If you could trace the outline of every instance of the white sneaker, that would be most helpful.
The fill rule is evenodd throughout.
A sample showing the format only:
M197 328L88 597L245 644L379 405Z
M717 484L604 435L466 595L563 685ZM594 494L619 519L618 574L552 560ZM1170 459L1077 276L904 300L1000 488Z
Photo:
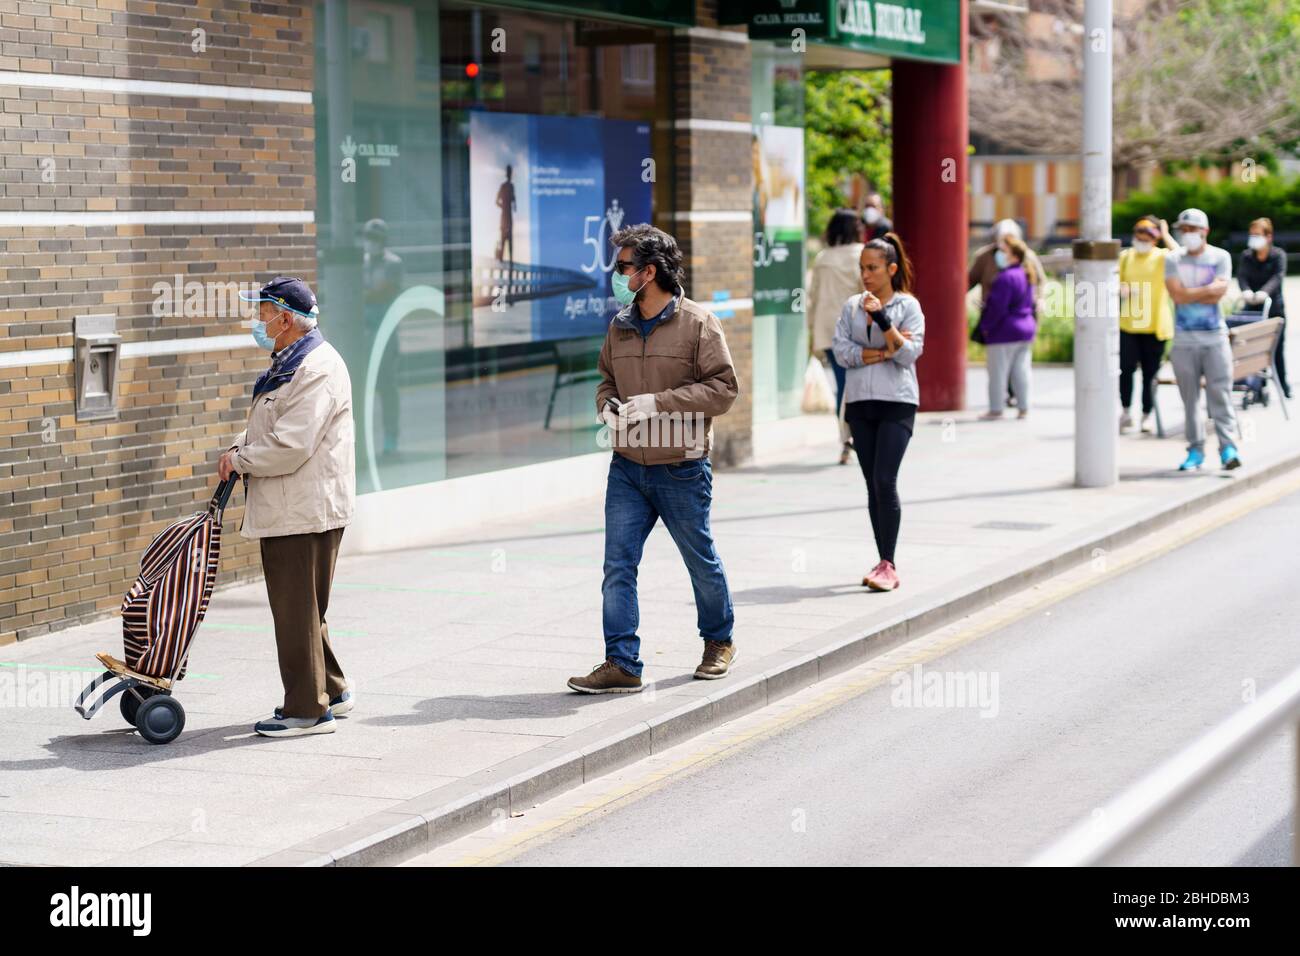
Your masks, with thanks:
M1122 434L1132 429L1133 425L1133 421L1130 413L1127 409L1122 412L1119 422L1119 431Z
M331 712L327 710L323 716L317 719L288 717L277 715L269 720L259 721L253 729L260 735L270 737L282 737L333 733L338 726Z
M1152 418L1152 414L1145 414L1141 416L1140 432L1144 434L1151 434L1153 431Z

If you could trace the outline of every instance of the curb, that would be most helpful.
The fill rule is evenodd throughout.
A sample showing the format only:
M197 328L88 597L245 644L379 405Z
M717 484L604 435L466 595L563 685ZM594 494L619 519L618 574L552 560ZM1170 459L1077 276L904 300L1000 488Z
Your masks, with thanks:
M665 690L651 684L651 702L632 713L613 718L347 825L252 862L250 866L349 866L392 865L421 854L598 777L649 756L862 663L914 637L986 607L1094 556L1095 549L1112 550L1300 468L1299 452L1143 516L1121 515L1086 530L1075 545L1041 545L993 567L978 570L945 586L943 599L923 595L901 601L894 617L849 622L743 666L743 672L722 682L688 681Z

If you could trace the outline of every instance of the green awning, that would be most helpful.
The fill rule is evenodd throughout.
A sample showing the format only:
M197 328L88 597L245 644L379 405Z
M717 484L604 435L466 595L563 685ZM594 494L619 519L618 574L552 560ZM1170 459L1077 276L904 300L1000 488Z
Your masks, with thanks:
M788 40L795 29L802 29L808 41L896 58L960 63L961 7L959 0L720 0L719 21L730 24L746 24L751 39Z

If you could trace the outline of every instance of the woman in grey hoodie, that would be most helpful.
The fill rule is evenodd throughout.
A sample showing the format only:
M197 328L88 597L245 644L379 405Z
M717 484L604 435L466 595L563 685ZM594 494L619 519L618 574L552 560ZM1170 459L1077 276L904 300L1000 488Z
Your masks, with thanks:
M866 243L859 260L865 292L849 298L843 305L831 344L837 360L846 368L845 415L868 490L868 509L880 561L864 578L863 585L883 592L900 586L894 559L902 514L896 479L912 433L920 396L914 364L923 351L924 316L916 298L910 293L913 271L899 236L891 233Z

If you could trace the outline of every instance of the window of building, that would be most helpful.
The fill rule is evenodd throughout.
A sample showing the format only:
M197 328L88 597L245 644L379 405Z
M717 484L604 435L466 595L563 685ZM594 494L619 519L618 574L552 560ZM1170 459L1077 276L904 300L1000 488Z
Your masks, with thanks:
M669 226L672 190L671 93L667 85L671 31L521 9L431 0L317 4L316 91L318 293L326 336L343 352L352 376L358 435L358 491L369 492L599 451L594 407L595 363L607 321L609 233L635 215ZM493 52L493 37L503 35L505 52ZM361 50L352 49L359 32L367 37Z

